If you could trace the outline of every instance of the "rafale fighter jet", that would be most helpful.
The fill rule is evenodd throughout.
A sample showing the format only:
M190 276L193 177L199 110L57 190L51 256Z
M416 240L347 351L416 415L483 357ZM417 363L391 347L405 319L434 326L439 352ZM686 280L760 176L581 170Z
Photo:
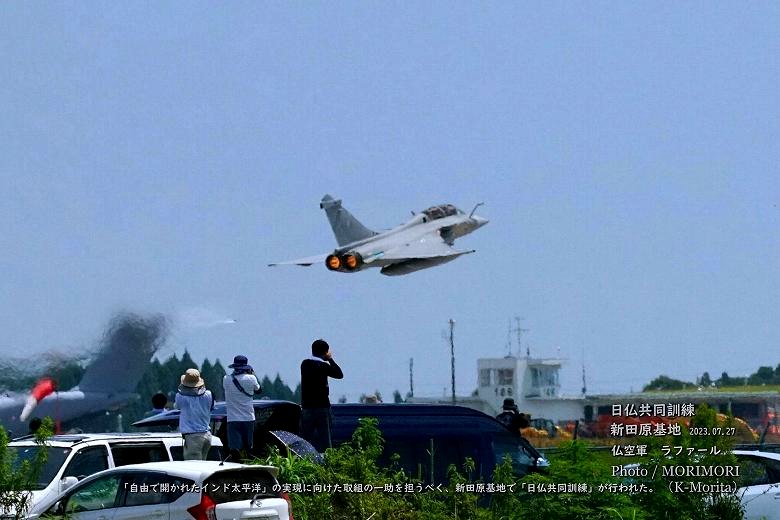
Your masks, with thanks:
M319 206L325 210L339 246L331 253L289 261L273 263L268 265L294 265L309 266L322 261L330 271L355 272L371 267L380 267L382 274L392 276L406 274L445 263L475 250L457 250L452 247L454 240L471 232L488 223L488 220L474 214L478 203L468 215L451 204L446 204L430 207L396 228L380 233L369 230L364 226L341 205L341 200L335 200L329 195L324 195Z

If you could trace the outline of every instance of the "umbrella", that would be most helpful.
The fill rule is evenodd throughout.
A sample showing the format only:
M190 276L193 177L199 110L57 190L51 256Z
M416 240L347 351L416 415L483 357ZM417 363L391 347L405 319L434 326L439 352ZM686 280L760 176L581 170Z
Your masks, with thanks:
M290 432L282 430L269 431L275 437L291 452L302 458L309 458L318 463L323 463L323 456L306 440Z

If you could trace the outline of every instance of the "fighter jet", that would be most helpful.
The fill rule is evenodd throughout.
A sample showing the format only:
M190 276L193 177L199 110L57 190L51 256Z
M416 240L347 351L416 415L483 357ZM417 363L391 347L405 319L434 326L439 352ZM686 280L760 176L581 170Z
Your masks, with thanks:
M288 261L272 263L268 265L294 265L309 266L316 263L324 262L326 268L332 271L351 273L374 267L380 268L382 274L390 276L402 275L448 262L462 255L474 252L474 250L458 250L452 247L455 239L472 232L488 223L488 220L474 214L480 203L476 205L468 215L451 204L433 206L413 216L405 223L393 229L380 233L368 229L343 207L341 202L326 194L321 200L320 207L325 211L339 246L331 253Z

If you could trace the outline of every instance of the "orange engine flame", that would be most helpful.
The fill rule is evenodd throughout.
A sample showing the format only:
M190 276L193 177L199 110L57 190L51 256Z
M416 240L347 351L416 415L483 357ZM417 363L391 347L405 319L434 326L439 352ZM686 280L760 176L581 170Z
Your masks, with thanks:
M341 268L341 261L338 257L334 255L331 255L327 258L326 263L327 267L332 270L337 270Z
M344 259L346 266L351 269L355 269L358 265L358 260L356 256L351 254L347 255Z

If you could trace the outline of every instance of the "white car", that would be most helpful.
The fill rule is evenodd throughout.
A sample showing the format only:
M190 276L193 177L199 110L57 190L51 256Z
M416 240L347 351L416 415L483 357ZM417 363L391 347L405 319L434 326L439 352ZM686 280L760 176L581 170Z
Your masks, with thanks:
M124 465L163 461L183 460L183 440L179 433L142 433L73 434L55 435L47 440L47 459L38 476L38 481L33 489L28 511L32 511L41 503L46 503L84 478L100 471ZM41 448L32 437L16 439L8 444L7 450L16 464L35 459ZM212 460L220 460L221 441L214 435L208 458ZM0 513L6 515L11 512Z
M276 478L277 468L270 466L250 465L213 461L172 461L123 466L106 470L86 478L52 500L31 510L26 518L65 518L73 520L137 520L150 518L156 520L220 520L235 519L292 520L291 508L288 497L281 493Z
M737 492L745 511L744 520L780 520L780 454L761 451L733 450L740 467L740 482L743 486Z

